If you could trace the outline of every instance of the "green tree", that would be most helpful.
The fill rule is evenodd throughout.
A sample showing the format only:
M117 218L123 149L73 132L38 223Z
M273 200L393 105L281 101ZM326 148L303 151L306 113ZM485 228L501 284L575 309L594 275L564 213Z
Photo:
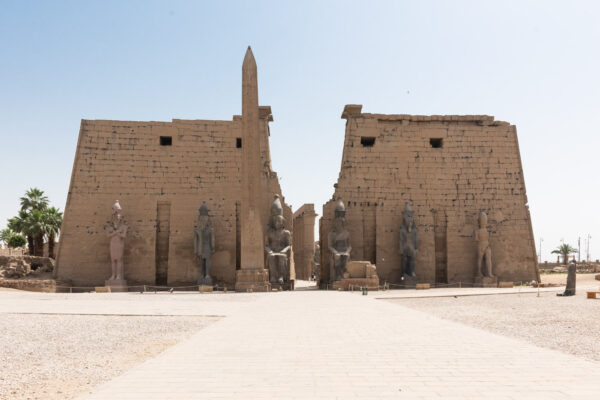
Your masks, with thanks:
M7 243L10 248L19 248L23 246L27 243L25 237L19 234L13 233L11 237L8 239Z
M47 196L45 196L43 191L37 188L31 188L25 192L25 196L20 198L21 210L23 211L42 210L48 207L49 201Z
M571 254L577 253L577 249L576 249L568 244L563 244L561 245L551 252L553 254L557 254L562 255L563 259L563 264L567 264L568 260L568 256Z
M29 250L29 254L33 255L34 249L34 238L32 233L28 231L29 226L25 223L28 218L28 212L24 210L20 210L18 215L8 220L8 228L17 233L22 233L26 238L28 245Z
M54 251L55 238L59 235L63 216L62 212L58 209L54 207L50 207L45 210L46 226L46 234L48 238L48 256L51 258L55 258Z
M1 241L8 244L9 239L16 233L12 230L13 229L7 228L0 231L0 241Z
M25 231L33 236L34 242L34 248L33 255L38 256L43 256L43 252L44 238L49 230L48 221L46 217L45 210L34 209L27 214L27 218L25 220Z

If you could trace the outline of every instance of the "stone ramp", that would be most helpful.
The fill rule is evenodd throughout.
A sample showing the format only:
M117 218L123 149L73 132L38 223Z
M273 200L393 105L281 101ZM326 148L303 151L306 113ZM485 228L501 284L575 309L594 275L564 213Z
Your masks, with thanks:
M265 399L278 398L311 399L381 398L390 399L534 399L597 399L600 392L600 364L586 361L575 357L438 318L394 304L378 301L372 297L350 292L285 292L263 295L256 301L232 310L226 318L99 388L81 400L116 399L209 399L222 398Z

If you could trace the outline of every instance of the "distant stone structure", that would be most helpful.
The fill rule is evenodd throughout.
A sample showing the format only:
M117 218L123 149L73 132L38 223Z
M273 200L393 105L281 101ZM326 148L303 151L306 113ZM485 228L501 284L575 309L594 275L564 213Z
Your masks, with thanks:
M332 217L339 197L343 197L346 207L346 226L349 233L353 259L369 261L376 266L380 281L402 284L401 255L397 249L403 208L408 201L411 205L419 235L415 271L419 282L434 283L474 282L478 254L477 247L473 245L473 232L477 229L480 209L488 212L489 245L494 274L503 281L525 281L538 280L537 260L515 126L484 115L448 116L392 115L363 113L361 105L347 105L341 115L347 122L341 168L332 198L324 207L320 221L321 255L321 281L332 283L336 279L332 272L332 253L325 242L334 222Z
M273 120L270 107L258 105L257 69L252 50L247 50L242 69L242 116L233 116L231 121L199 120L174 120L170 122L136 121L82 120L64 216L56 269L58 278L71 280L77 286L100 286L111 273L108 239L103 231L106 204L118 198L126 209L129 228L123 256L125 274L129 284L180 285L196 284L198 271L193 246L194 226L201 201L205 200L210 211L215 237L215 248L211 258L211 275L215 284L241 290L269 290L268 273L265 267L264 250L264 233L269 221L269 210L274 194L282 195L277 174L272 170L269 146L269 122ZM291 208L282 201L283 214L286 220L292 221ZM289 266L293 270L293 258Z
M294 212L293 223L293 242L296 279L308 280L313 273L313 262L315 249L314 244L315 240L314 236L315 220L317 216L314 209L314 204L304 204L298 210Z

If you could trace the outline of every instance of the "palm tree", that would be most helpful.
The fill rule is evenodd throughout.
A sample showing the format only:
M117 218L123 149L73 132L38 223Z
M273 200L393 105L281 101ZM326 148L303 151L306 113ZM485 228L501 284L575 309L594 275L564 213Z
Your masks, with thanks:
M47 196L45 196L43 191L37 188L31 188L25 192L25 196L20 198L21 208L22 211L38 210L42 210L48 207L49 201Z
M568 244L562 244L550 253L555 254L559 254L563 256L563 264L567 264L568 258L569 255L572 254L577 253L577 249L576 249L572 247Z
M25 231L29 233L33 238L34 245L33 246L33 255L38 256L43 256L43 251L44 237L47 233L49 231L47 218L45 216L44 212L38 209L33 209L27 216L25 220Z
M32 255L34 254L34 238L32 232L28 231L29 226L27 225L26 221L29 215L27 211L21 210L18 215L8 220L8 228L15 232L24 234L26 238L28 244L29 254Z
M27 239L30 254L39 256L43 256L43 241L45 233L45 225L43 222L43 214L40 212L47 208L49 203L48 197L44 195L43 191L37 188L31 188L25 192L25 196L20 198L21 208L18 217L9 220L9 225L13 219L14 226L12 228L14 231L23 233ZM38 211L35 216L31 215L36 211Z
M46 226L46 234L48 238L48 257L54 258L54 247L56 235L57 237L60 232L60 230L62 223L62 219L63 215L61 211L55 207L51 207L45 210Z

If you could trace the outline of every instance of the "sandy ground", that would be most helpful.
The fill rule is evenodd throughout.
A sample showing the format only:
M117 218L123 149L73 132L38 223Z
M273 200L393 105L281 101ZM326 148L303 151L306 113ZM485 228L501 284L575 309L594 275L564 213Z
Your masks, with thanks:
M20 314L2 314L0 321L0 399L71 399L91 391L94 387L115 377L139 363L155 355L219 319L212 317L111 316Z
M594 280L594 274L577 274L577 295L570 297L557 297L555 293L542 292L538 298L536 294L497 295L435 298L413 298L390 300L397 304L433 314L439 317L483 329L495 333L527 341L538 346L549 348L582 357L589 360L600 361L600 300L586 299L586 290L600 290L600 281ZM565 284L567 274L543 274L541 278L543 282Z

